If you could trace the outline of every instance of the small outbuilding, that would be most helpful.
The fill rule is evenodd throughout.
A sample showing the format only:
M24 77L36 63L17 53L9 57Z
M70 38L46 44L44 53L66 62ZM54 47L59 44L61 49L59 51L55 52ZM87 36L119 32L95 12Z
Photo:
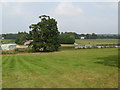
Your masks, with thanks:
M1 44L0 47L1 50L12 50L16 49L16 44Z
M81 39L85 39L85 37L80 37Z
M29 40L25 42L24 45L26 46L30 44L33 40Z
M4 39L4 37L1 38Z

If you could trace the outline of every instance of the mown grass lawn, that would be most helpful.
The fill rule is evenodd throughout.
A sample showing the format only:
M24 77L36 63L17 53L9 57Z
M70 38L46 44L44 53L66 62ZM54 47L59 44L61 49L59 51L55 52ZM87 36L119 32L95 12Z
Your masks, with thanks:
M67 50L62 50L57 52L47 53L27 53L12 55L3 55L2 64L3 62L3 88L117 88L118 86L118 69L119 68L115 67L117 60L117 48L105 48L103 49L81 49L73 50L75 49ZM106 64L105 60L107 60L109 64ZM113 63L110 63L112 59Z

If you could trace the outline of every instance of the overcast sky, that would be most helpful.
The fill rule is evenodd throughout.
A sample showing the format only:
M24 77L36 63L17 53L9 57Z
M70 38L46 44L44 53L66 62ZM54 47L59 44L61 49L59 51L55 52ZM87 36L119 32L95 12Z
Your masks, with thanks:
M3 12L2 13L2 33L16 33L20 31L26 31L28 32L30 30L29 27L31 24L36 23L39 21L39 16L45 14L56 19L58 23L58 28L60 32L68 32L87 33L108 34L117 34L118 32L118 3L116 2L17 2L5 2L4 4L3 2L2 8Z

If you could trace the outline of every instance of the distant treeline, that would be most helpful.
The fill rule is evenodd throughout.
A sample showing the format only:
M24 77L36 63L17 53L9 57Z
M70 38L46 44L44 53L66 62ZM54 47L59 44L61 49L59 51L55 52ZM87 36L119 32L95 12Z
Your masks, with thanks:
M120 39L120 35L116 34L97 34L93 33L91 34L75 34L75 39L80 39L81 37L85 37L85 39Z
M17 34L14 34L10 33L8 34L4 34L0 35L0 38L4 37L2 38L6 39L16 39L17 38Z
M81 39L81 37L84 37L86 39L120 39L120 35L116 34L94 34L96 33L88 34L78 34L74 32L64 32L66 33L61 32L60 35L63 35L60 37L64 37L68 36L69 34L70 37L74 37L76 39ZM2 34L1 33L0 38L4 37L4 39L16 39L18 35L19 34L14 34L11 33L7 34ZM67 36L65 36L65 35L66 35Z
M94 34L96 33L88 34L78 34L74 32L64 32L66 33L61 32L61 36L63 34L67 34L74 37L76 39L81 39L81 37L84 37L86 39L120 39L120 35L116 34Z

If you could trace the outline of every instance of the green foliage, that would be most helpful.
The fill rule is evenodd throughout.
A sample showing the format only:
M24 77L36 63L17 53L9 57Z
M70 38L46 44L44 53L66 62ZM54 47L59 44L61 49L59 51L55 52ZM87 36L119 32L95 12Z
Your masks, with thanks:
M17 35L18 34L9 33L7 34L2 34L2 37L4 37L4 39L16 39Z
M57 51L60 45L59 42L58 38L59 34L59 32L57 26L57 21L56 23L55 19L48 17L50 16L43 15L42 16L38 17L42 20L36 24L33 24L30 26L31 27L29 28L33 30L29 32L30 35L33 41L30 45L32 46L33 51L37 52L42 51Z
M15 41L16 44L23 45L27 39L28 37L28 33L24 32L18 32L17 37L17 39Z
M86 39L97 39L97 34L93 33L91 34L87 34L85 35Z
M75 39L80 39L81 37L85 37L85 39L120 39L120 35L116 34L94 34L96 33L88 34L80 34L74 33L75 37ZM67 33L69 33L68 31Z
M64 34L59 35L59 40L61 44L74 44L75 40L74 36L72 36L68 34L64 33Z

